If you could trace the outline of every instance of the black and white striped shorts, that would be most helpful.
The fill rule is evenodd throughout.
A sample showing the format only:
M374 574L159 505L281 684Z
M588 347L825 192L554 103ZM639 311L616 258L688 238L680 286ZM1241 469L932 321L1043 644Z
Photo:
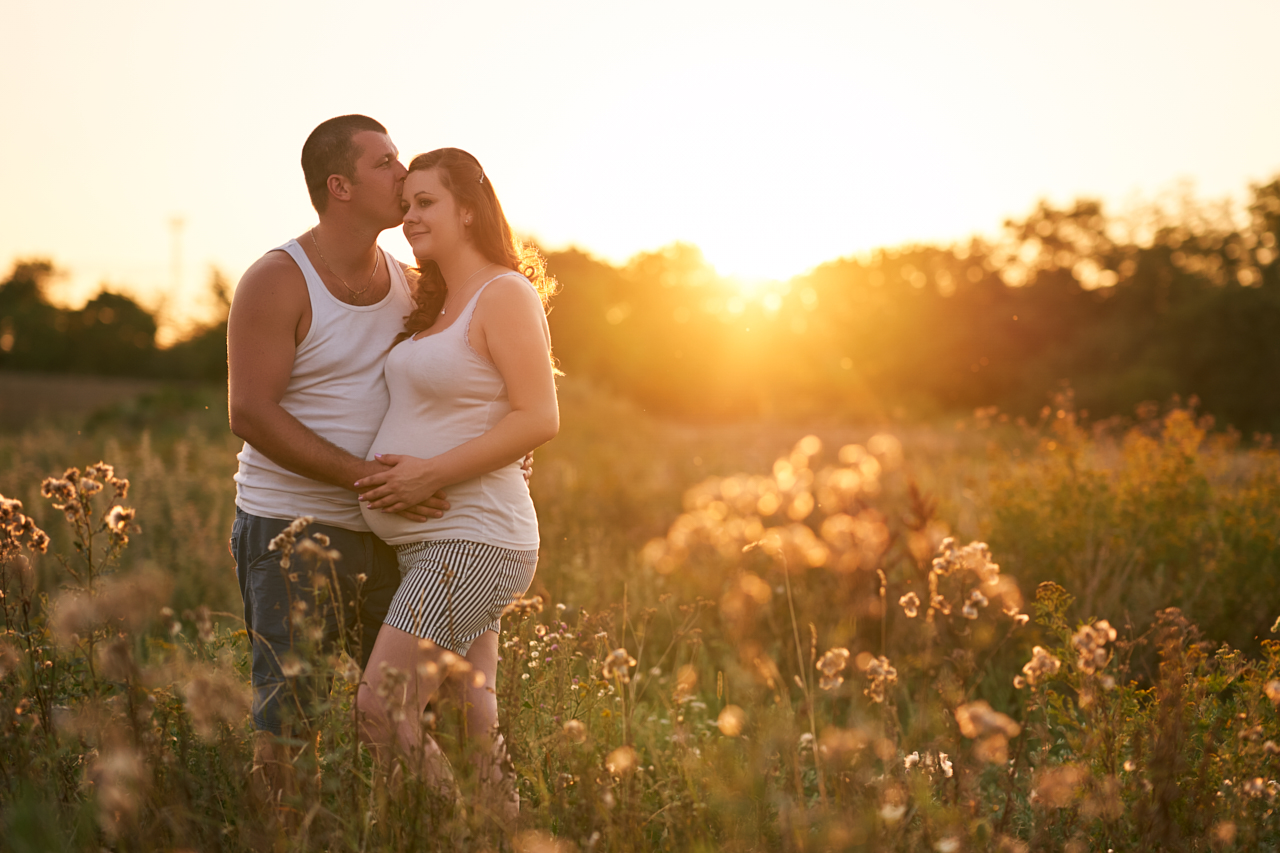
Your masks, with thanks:
M487 630L499 631L502 611L528 589L534 575L538 550L518 551L466 540L442 540L395 545L402 579L383 623L422 638L429 639L446 649L464 656L474 640Z

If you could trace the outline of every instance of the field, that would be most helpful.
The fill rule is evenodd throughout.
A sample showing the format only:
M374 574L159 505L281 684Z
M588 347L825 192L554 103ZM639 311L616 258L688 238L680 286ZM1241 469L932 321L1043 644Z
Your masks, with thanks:
M783 419L708 426L667 422L579 380L563 383L561 435L537 454L532 485L544 540L530 604L506 618L497 693L523 801L519 827L504 833L474 802L456 709L440 703L421 718L455 761L464 808L441 802L412 780L388 787L353 740L353 669L343 655L312 648L305 672L334 680L317 749L301 749L299 786L278 812L264 808L250 788L247 652L229 549L236 442L225 430L225 406L215 388L80 402L0 434L0 495L22 502L0 508L0 578L5 635L0 640L0 816L6 850L76 850L935 850L1255 850L1280 848L1280 714L1280 619L1280 455L1265 442L1243 443L1178 401L1098 424L1078 418L1068 392L1031 424L986 409L947 423L790 423ZM45 487L68 511L55 510L40 484L76 466L80 480ZM30 525L48 533L47 555Z

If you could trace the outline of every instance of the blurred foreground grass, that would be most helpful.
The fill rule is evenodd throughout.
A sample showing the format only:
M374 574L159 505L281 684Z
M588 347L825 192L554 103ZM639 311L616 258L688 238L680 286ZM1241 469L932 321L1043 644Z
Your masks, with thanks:
M46 423L0 436L0 490L54 540L28 573L11 553L3 563L5 638L0 643L0 810L9 849L147 849L912 850L1260 849L1275 846L1280 658L1267 633L1280 608L1277 579L1280 460L1268 446L1244 448L1182 407L1141 413L1129 423L1080 424L1066 395L1035 425L1010 424L988 410L955 425L797 426L779 422L697 427L662 422L581 382L564 383L562 435L538 453L533 484L544 540L535 588L543 606L509 617L497 690L524 801L519 834L498 834L477 810L443 811L412 784L389 796L352 740L351 683L338 678L318 750L321 780L292 801L301 828L278 836L246 787L251 752L244 699L246 646L228 541L236 450L217 391L158 394L118 404L79 422ZM43 478L103 459L131 483L126 499L140 532L103 527L95 560L115 541L119 555L87 595L82 544L40 492ZM424 722L457 758L456 712L439 705ZM321 672L351 671L318 651L310 664Z

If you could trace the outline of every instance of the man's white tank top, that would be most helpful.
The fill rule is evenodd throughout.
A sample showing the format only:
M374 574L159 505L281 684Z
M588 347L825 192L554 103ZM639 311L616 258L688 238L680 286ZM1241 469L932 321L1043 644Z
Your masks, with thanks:
M454 323L437 333L415 340L410 337L394 347L386 361L386 374L392 402L369 453L401 454L429 459L485 434L513 410L501 373L468 344L469 325L481 294L494 279L518 274L507 272L479 287ZM498 469L444 488L451 508L440 518L417 523L379 510L362 509L372 532L391 545L437 540L462 539L514 550L534 550L540 546L536 512L518 460ZM533 287L521 277L524 286Z
M303 273L311 305L311 324L307 335L297 347L291 377L280 405L316 434L361 459L366 458L390 403L383 364L396 335L404 329L404 320L413 308L410 287L399 264L385 250L382 255L392 278L388 294L376 304L365 306L348 305L331 294L295 239L277 249L289 253ZM356 531L368 531L355 492L322 483L284 469L246 442L238 457L237 506L251 515L290 520L303 515L314 516L318 522Z

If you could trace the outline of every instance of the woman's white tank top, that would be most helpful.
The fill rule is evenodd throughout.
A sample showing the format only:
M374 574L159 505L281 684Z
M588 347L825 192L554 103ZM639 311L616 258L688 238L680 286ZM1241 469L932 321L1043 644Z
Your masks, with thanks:
M295 239L277 249L289 253L303 273L311 305L311 324L307 335L297 347L291 377L280 405L316 434L360 458L366 458L388 407L389 396L384 374L386 356L412 308L410 287L399 264L385 250L382 257L392 277L388 294L375 305L353 306L334 298ZM249 514L286 520L309 514L324 523L351 530L368 531L355 492L307 478L282 468L246 442L238 456L237 505Z
M469 326L481 293L499 275L480 287L456 320L443 331L416 340L409 338L395 346L387 357L385 371L391 402L369 453L405 454L423 458L435 457L489 431L511 411L507 388L496 367L477 353L468 342ZM441 518L415 523L396 515L362 507L369 528L384 541L394 545L431 540L462 539L514 550L536 550L539 543L537 517L519 461L444 489L451 507Z

